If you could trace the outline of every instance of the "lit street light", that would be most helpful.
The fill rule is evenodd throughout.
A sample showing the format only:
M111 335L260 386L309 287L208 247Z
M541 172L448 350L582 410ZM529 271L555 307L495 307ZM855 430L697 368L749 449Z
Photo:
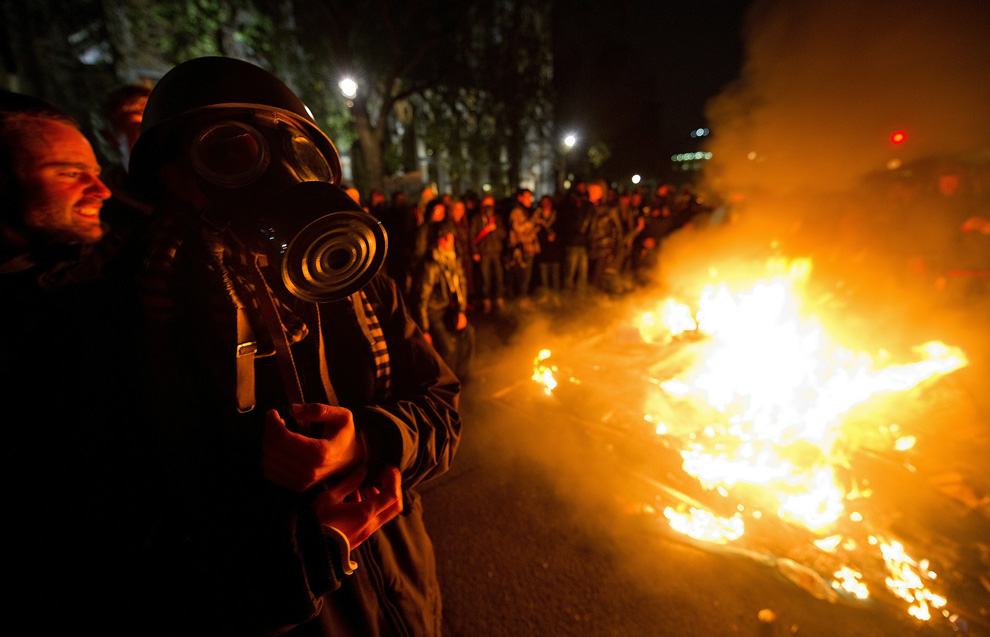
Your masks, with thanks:
M638 174L634 174L631 178L631 182L635 185L640 183L641 181L641 176Z
M343 77L338 84L342 94L345 98L352 99L356 96L358 88L357 82L353 79L349 77Z
M562 152L559 152L559 166L558 183L568 184L565 175L567 174L567 165L569 152L577 143L578 137L575 132L571 131L564 134L561 140L563 147ZM564 185L565 189L570 186Z

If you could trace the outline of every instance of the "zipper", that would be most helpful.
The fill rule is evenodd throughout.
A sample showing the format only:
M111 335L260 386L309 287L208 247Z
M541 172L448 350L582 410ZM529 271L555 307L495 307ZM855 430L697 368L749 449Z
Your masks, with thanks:
M358 548L364 559L364 563L368 566L368 571L373 584L377 590L378 596L386 617L392 624L395 633L404 637L409 637L409 631L403 622L399 611L386 594L384 576L379 563L366 542Z

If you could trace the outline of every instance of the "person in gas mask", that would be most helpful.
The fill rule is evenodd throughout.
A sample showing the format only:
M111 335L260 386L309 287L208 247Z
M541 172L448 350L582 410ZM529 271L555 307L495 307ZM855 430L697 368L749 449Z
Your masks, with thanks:
M280 80L250 63L224 58L201 58L181 64L163 77L149 97L140 137L132 152L130 174L156 206L146 278L149 359L155 375L150 394L159 430L159 453L168 485L152 546L156 598L164 600L171 634L430 635L440 632L440 601L432 547L424 528L416 485L447 470L459 441L458 382L411 320L392 281L380 273L387 242L380 225L341 190L339 155L300 100Z

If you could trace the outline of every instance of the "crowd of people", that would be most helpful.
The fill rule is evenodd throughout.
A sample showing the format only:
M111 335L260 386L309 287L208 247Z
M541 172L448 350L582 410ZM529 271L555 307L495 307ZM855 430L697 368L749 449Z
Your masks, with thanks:
M468 317L505 313L508 301L521 311L559 306L564 298L581 298L589 293L620 294L650 282L656 271L661 240L706 209L688 186L678 190L669 184L661 184L649 198L638 188L624 193L597 181L576 180L567 191L538 198L530 189L520 188L510 197L498 201L493 195L468 192L458 197L425 186L415 204L409 203L404 191L393 192L388 204L384 194L374 190L363 203L356 188L348 192L382 223L388 234L387 272L397 281L408 305L416 310L420 326L462 379L468 376L474 337Z

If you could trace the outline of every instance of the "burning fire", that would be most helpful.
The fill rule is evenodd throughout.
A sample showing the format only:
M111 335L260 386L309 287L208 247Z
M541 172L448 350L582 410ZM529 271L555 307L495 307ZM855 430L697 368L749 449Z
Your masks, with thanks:
M722 282L702 288L695 307L669 299L637 321L641 336L649 342L667 342L689 330L705 337L691 366L658 384L662 393L653 396L647 408L663 413L662 403L679 405L682 427L672 427L672 434L681 438L683 469L705 487L775 512L780 519L820 535L819 548L835 550L842 539L826 538L845 514L847 501L864 493L854 493L843 473L850 449L856 445L856 432L843 428L843 415L880 394L905 391L967 365L963 351L936 341L915 347L916 361L885 365L881 357L851 350L832 340L817 317L804 312L803 293L811 272L810 259L774 260L768 264L769 276L734 286ZM897 596L910 603L909 614L924 621L931 617L928 607L941 608L947 601L928 590L913 561L897 541L878 541L888 574L886 585ZM742 517L723 518L693 507L688 516L669 509L664 513L673 529L702 541L729 542L743 535ZM833 574L833 586L861 600L870 596L859 572L845 565ZM915 436L902 436L892 446L905 452L915 445ZM863 516L853 511L849 519L861 523ZM667 412L665 422L674 421Z
M766 273L743 281L719 281L704 286L690 304L669 298L637 319L636 325L643 340L664 345L687 336L693 337L688 362L673 370L671 361L661 361L649 372L656 387L647 397L645 421L656 426L656 434L675 439L684 471L695 478L703 488L739 504L729 518L696 506L665 507L663 514L672 529L700 541L728 545L746 534L743 510L756 521L770 511L783 521L809 531L818 550L855 563L871 560L886 572L885 585L892 594L909 604L908 613L925 622L933 609L942 609L948 601L928 588L937 578L927 563L910 557L901 543L874 533L860 511L847 512L848 502L869 497L871 492L851 475L851 452L863 445L867 432L845 421L850 411L882 395L908 391L968 365L962 350L937 341L915 346L912 360L895 362L886 352L873 355L844 346L826 329L822 320L809 311L806 290L812 269L811 259L773 259L766 264ZM831 589L850 598L864 600L871 595L862 573L848 564L829 573ZM533 377L550 396L557 384L549 350L542 350L534 363ZM918 439L889 426L890 448L900 454L912 450ZM851 527L870 541L857 543L843 528Z
M534 361L534 369L532 379L542 385L547 396L552 395L554 389L557 387L558 383L554 375L558 370L556 366L552 365L547 362L552 356L551 350L547 349L542 349L538 353Z

